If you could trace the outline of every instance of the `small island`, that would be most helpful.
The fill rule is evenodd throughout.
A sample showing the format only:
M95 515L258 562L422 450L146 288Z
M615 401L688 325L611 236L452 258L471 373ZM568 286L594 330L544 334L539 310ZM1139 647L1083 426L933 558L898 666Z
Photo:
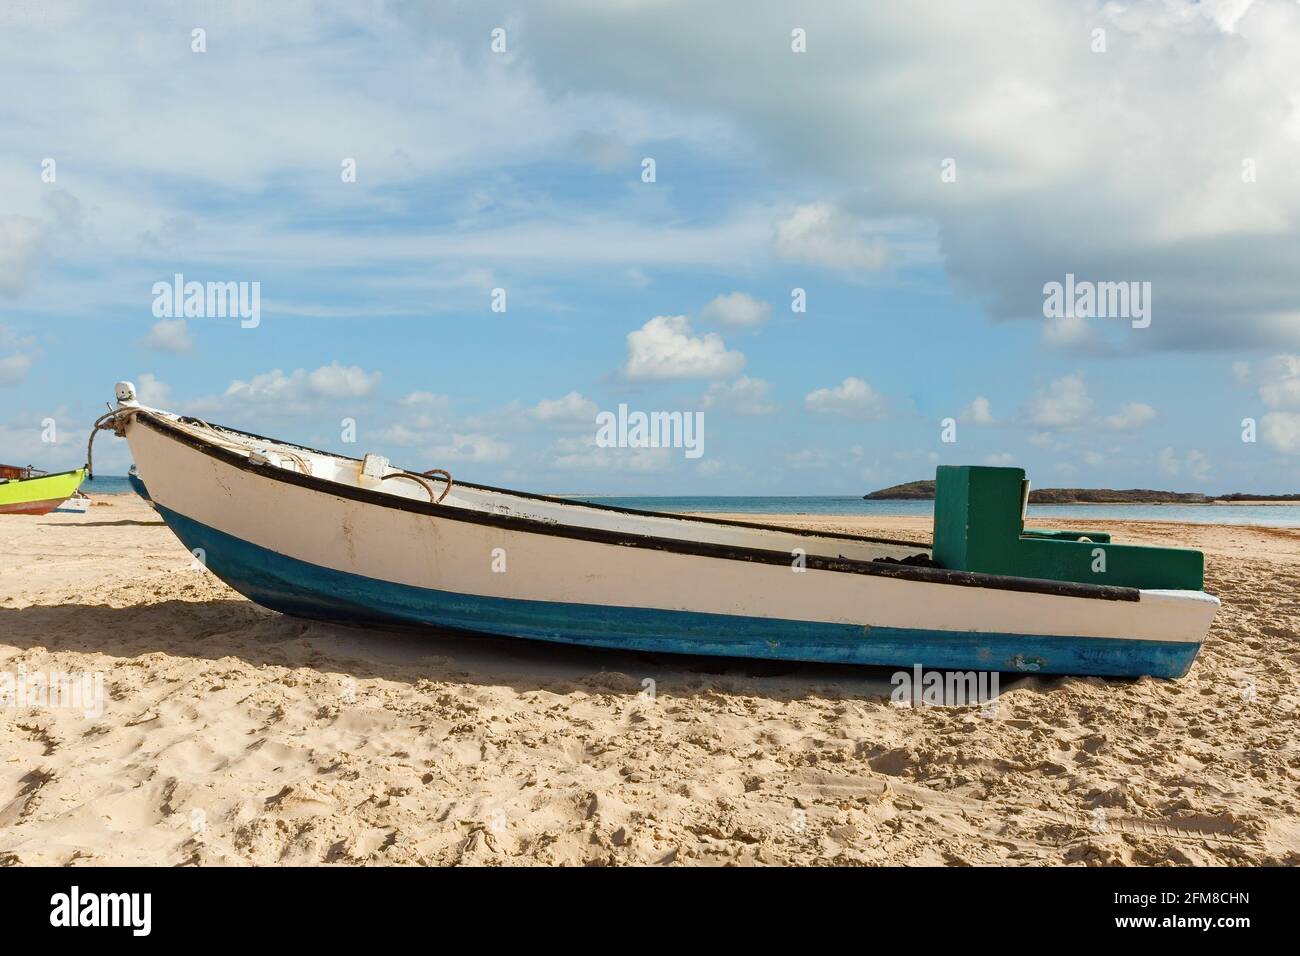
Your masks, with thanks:
M1198 493L1184 493L1145 489L1130 489L1047 488L1030 490L1029 502L1037 504L1212 504L1219 503L1236 504L1300 502L1300 494L1284 495L1273 495L1234 493L1215 496ZM864 500L933 500L935 495L935 480L918 480L897 485L863 495Z

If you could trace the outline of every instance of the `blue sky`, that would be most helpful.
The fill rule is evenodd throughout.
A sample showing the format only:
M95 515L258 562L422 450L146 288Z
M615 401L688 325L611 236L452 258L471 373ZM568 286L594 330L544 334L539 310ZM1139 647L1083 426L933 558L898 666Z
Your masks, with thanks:
M86 430L121 377L136 380L146 403L345 453L378 451L411 468L445 467L466 479L546 491L654 494L855 494L932 474L935 463L1016 463L1038 484L1278 492L1300 491L1300 78L1300 6L1292 2L970 5L716 4L706 16L689 3L259 4L212 1L107 12L96 5L14 3L0 18L0 461L63 468L82 463ZM595 447L594 415L618 407L704 413L705 453ZM1092 282L1151 282L1152 321L1045 319L1043 286L1070 273ZM157 318L152 285L177 273L196 281L260 283L262 312L256 329L226 317ZM96 456L101 473L126 471L125 443L105 441ZM791 311L792 289L806 291L807 312ZM357 443L343 442L342 420L356 420ZM492 312L493 289L505 290L506 312ZM1242 441L1244 418L1256 421L1257 441ZM956 420L956 442L941 440L946 418Z

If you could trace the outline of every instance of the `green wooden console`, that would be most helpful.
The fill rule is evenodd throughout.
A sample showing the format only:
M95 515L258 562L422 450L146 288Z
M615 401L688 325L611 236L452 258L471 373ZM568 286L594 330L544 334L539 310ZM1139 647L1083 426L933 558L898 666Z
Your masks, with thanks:
M932 558L943 568L1029 578L1154 589L1203 590L1203 554L1196 550L1113 544L1108 534L1097 532L1062 532L1025 529L1022 521L1029 488L1023 469L975 466L941 466L937 469Z

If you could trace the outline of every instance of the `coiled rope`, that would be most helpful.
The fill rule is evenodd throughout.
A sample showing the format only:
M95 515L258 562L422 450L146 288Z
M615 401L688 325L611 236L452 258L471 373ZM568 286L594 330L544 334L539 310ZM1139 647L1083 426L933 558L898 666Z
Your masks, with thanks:
M423 486L428 494L431 503L440 504L450 493L454 485L451 474L444 469L433 469L420 474L406 471L397 471L381 477L380 481L396 478L405 478L416 482ZM435 497L433 486L424 479L439 475L445 479L446 485L440 496Z
M117 437L125 437L125 426L126 422L144 409L137 407L122 407L111 410L97 419L92 426L88 441L85 467L87 474L87 478L93 478L93 442L99 430L112 430Z

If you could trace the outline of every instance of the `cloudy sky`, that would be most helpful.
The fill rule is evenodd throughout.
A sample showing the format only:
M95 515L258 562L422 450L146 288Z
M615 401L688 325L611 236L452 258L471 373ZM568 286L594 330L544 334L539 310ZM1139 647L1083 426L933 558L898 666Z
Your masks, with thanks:
M120 378L134 379L147 403L319 447L380 452L411 468L444 467L467 479L546 491L689 494L855 494L932 474L936 462L1022 464L1038 485L1300 492L1300 5L1293 0L884 4L566 0L537 3L242 2L87 4L10 0L0 21L0 461L64 468L82 463L86 430ZM633 410L703 412L705 452L597 447L594 417L623 403ZM1072 275L1082 283L1150 283L1150 324L1119 316L1044 317L1044 287ZM187 281L260 283L260 319L157 314L154 284L180 273ZM101 473L126 471L125 443L106 439L96 455Z

